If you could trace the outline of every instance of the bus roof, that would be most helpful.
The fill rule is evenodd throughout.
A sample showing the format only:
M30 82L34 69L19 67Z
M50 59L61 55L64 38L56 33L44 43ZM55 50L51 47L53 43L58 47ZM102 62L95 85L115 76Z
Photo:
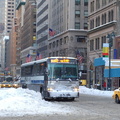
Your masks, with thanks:
M70 57L49 57L45 58L39 60L33 61L26 63L24 63L20 66L22 67L23 66L32 65L36 63L39 63L47 61L49 59L56 59L60 58L69 59L76 59L78 58Z

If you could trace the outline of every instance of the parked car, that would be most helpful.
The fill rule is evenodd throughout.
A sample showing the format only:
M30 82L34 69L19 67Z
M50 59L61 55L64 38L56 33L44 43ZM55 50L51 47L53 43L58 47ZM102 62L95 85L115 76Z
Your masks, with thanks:
M114 92L112 96L112 97L115 101L116 103L120 103L120 88L119 88L115 90L114 91Z

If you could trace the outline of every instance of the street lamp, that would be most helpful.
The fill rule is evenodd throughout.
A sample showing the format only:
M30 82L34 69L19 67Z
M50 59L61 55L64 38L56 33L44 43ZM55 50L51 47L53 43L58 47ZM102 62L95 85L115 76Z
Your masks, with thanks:
M109 45L109 71L108 76L107 89L109 88L111 91L111 48L113 45L113 38L115 37L115 33L113 31L112 33L107 35L107 37L109 40L108 39Z

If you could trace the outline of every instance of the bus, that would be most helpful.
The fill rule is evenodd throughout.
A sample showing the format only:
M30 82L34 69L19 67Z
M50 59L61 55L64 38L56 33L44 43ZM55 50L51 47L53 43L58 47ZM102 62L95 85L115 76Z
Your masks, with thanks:
M51 99L55 99L59 98L73 100L78 97L79 97L79 89L78 70L78 63L76 58L70 57L49 57L47 58L41 59L39 60L26 63L22 64L21 67L21 82L24 88L25 84L26 86L26 87L33 90L38 91L41 93L42 98L46 100Z

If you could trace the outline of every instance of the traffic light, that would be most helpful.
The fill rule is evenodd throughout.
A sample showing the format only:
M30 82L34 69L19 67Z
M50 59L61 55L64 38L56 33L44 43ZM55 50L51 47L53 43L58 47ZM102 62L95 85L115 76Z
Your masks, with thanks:
M115 37L115 33L113 31L112 33L107 35L107 37L109 40L108 41L109 43L109 47L112 47L113 45L113 38Z
M109 47L112 47L113 45L113 38L111 36L109 39Z

